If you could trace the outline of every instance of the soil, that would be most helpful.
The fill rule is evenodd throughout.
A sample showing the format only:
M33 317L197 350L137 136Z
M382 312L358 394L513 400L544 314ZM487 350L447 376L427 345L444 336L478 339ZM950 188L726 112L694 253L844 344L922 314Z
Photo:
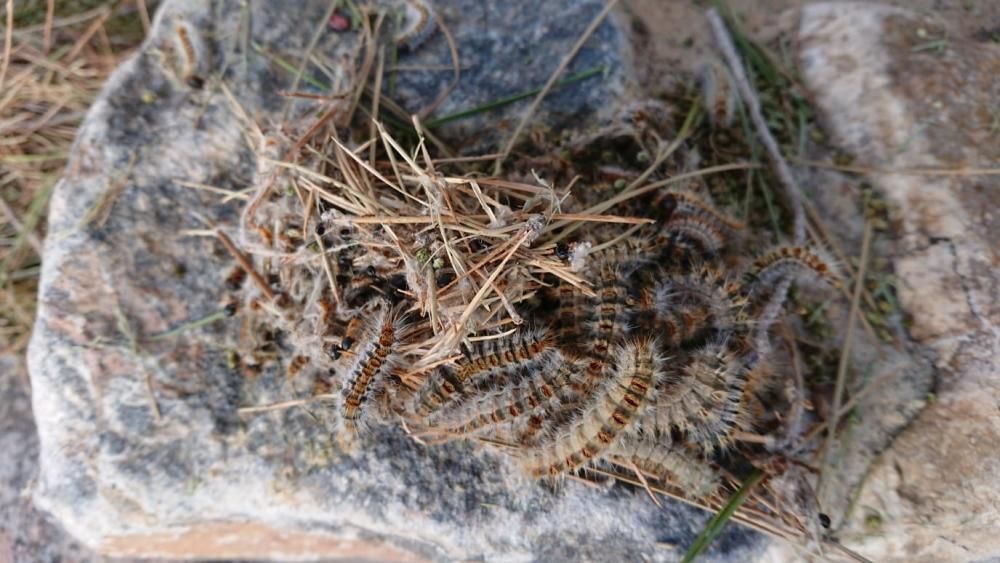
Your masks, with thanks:
M707 0L623 0L622 4L633 19L633 23L644 32L645 40L637 59L640 76L645 77L644 87L654 94L673 90L678 80L686 80L713 51L714 43L703 13L714 4ZM986 0L883 0L883 3L934 16L948 23L960 36L982 41L1000 42L1000 3ZM798 24L797 11L801 6L814 3L820 0L755 0L751 2L737 1L727 2L743 25L744 32L754 39L767 43L782 35L791 36Z

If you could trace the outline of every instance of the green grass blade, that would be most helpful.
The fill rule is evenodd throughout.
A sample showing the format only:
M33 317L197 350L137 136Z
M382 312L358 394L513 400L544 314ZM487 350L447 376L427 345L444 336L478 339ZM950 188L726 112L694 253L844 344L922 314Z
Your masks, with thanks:
M464 110L427 121L424 125L429 128L434 128L447 123L492 110L515 102L534 97L540 92L542 88L537 88L532 90L492 101L470 109ZM569 76L553 85L553 90L573 83L581 81L604 72L606 68L604 65L599 65Z
M710 520L705 529L695 540L685 554L682 563L690 563L703 553L711 543L720 533L734 513L745 501L752 489L763 479L764 475L760 470L755 470L744 482L738 491L720 511Z
M150 340L157 341L167 339L187 331L202 327L223 319L227 316L225 310L221 310L212 313L206 316L184 324L174 329L151 336Z

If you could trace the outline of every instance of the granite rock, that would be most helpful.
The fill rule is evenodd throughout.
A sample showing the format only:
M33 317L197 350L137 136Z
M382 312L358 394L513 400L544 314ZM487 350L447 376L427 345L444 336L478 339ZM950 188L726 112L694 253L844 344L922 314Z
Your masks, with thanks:
M37 472L38 440L32 415L26 375L22 360L11 355L0 356L0 448L5 454L0 460L0 561L60 560L70 562L87 562L97 560L93 553L69 537L45 514L36 509L31 502L29 488Z
M538 2L531 0L513 0L502 2L484 2L477 0L436 0L428 4L438 24L423 33L427 38L410 48L404 45L398 57L398 68L405 69L385 79L394 82L395 96L407 111L418 113L433 106L434 100L454 80L452 57L446 35L451 35L457 48L460 78L445 100L424 118L429 124L441 119L440 133L447 139L455 140L462 152L483 152L500 145L513 132L533 97L451 122L444 122L447 117L541 88L593 19L600 13L605 3L599 0L572 2ZM621 15L613 12L595 31L564 71L562 80L583 76L589 77L555 89L545 98L532 118L530 128L558 131L569 126L578 130L599 125L613 117L617 104L606 102L619 99L636 88L630 35Z
M333 451L315 419L322 407L284 409L243 417L237 409L280 397L286 379L274 369L250 381L227 362L239 329L235 322L213 321L167 337L155 337L219 310L229 258L215 239L196 236L197 230L232 224L240 208L193 184L238 191L255 171L255 153L244 138L238 113L267 124L279 122L292 78L270 57L259 55L301 52L321 15L328 3L316 2L164 1L145 47L113 75L80 130L66 173L52 197L36 327L29 352L33 407L38 421L40 471L33 498L83 543L108 555L200 558L503 559L674 560L680 553L667 545L687 545L708 516L675 503L658 509L645 495L616 485L597 490L569 480L556 490L523 478L520 472L465 445L424 448L396 427L376 430L353 458ZM757 548L760 538L734 528L715 544L710 558L741 561ZM343 60L355 46L356 35L324 32L315 50L329 61ZM525 37L547 37L547 19L515 16ZM456 38L474 37L448 18L460 16L460 2L443 2L444 17ZM613 90L579 97L583 104L616 105ZM581 31L596 2L571 3ZM575 34L568 29L552 34L564 41L539 47L538 52L558 52ZM349 73L343 66L327 65L327 78L344 81ZM529 74L526 83L504 82L504 89L528 89L536 75ZM567 89L555 102L565 110L576 100ZM466 94L464 101L482 99L483 92ZM627 67L614 61L612 75Z
M996 177L970 173L972 169L992 167L998 160L995 121L1000 51L996 44L960 36L947 25L928 16L869 3L822 3L803 8L800 31L801 73L837 142L856 159L857 165L883 171L867 175L895 210L901 236L893 259L901 308L911 317L911 336L931 353L938 376L937 387L924 410L876 461L853 501L840 536L863 555L878 561L971 561L1000 555L1000 542L995 534L1000 517L1000 490L996 476L1000 467L1000 420L996 374L1000 372L1000 260L995 242L1000 239ZM931 168L964 169L965 173L935 175L883 172Z

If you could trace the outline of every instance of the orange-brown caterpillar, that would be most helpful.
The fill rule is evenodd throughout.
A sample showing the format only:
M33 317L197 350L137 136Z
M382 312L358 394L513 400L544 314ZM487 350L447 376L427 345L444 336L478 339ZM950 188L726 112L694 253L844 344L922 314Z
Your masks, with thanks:
M662 393L657 396L655 408L650 411L651 419L643 424L665 435L676 429L683 434L687 442L707 452L730 445L733 431L745 428L748 424L749 418L744 402L747 365L743 357L733 350L739 346L739 338L734 338L737 342L718 341L709 343L694 352L680 364L682 368L668 370L664 377Z
M561 346L570 351L577 351L583 343L583 325L589 314L589 298L578 288L568 283L561 283L554 289L553 293L558 301L558 307L556 311L557 328L559 336L559 342Z
M596 397L566 428L558 431L538 446L525 452L523 463L528 472L536 477L557 475L572 470L593 460L605 450L615 444L619 435L648 405L656 386L657 376L661 369L661 359L657 356L652 341L624 345L615 355L615 369L610 379L599 389Z
M177 21L175 32L176 43L179 47L179 53L177 57L179 64L179 78L193 88L201 88L204 80L197 75L199 63L198 50L199 45L196 42L197 36L189 30L186 24Z
M590 304L591 314L584 324L585 345L581 347L582 352L594 361L588 371L591 387L601 375L604 365L611 357L613 348L627 336L632 326L635 315L640 304L641 296L635 293L629 283L629 277L613 263L602 261L596 265L597 275L594 284L595 297Z
M646 433L632 433L626 436L622 442L610 451L612 458L626 465L631 464L647 475L681 489L688 495L698 498L703 498L715 492L719 486L719 473L714 467L697 453L690 451L683 445L673 445L669 435L662 436Z
M822 256L820 252L801 246L783 246L775 249L757 258L747 275L753 287L774 287L781 280L786 278L803 276L810 281L817 278L835 287L840 287L839 277L831 260Z
M286 371L286 376L290 379L296 376L309 364L310 360L309 356L298 355L291 359Z
M553 349L546 357L531 368L517 384L472 402L452 417L457 421L446 430L450 433L465 435L472 434L490 426L497 426L518 420L528 415L543 418L564 400L563 390L572 386L582 375L586 367L586 361L570 360Z
M444 367L434 372L417 395L413 410L418 417L427 417L441 408L469 384L475 384L497 371L515 368L537 358L544 352L552 347L552 340L548 332L544 330L525 329L500 337L475 342L466 347L463 358L453 367Z
M382 302L369 324L362 329L362 333L357 339L351 336L345 337L345 342L349 337L353 342L345 347L350 349L351 355L342 356L349 366L342 374L342 412L345 429L349 434L357 434L358 424L364 413L363 406L382 390L385 378L396 361L395 350L404 330L400 314Z
M696 256L706 254L712 256L719 254L731 243L738 240L745 225L719 212L711 204L692 192L684 191L670 191L655 202L658 207L664 209L666 213L658 233L653 237L661 247L658 253L675 254L675 258ZM672 263L677 260L667 260Z

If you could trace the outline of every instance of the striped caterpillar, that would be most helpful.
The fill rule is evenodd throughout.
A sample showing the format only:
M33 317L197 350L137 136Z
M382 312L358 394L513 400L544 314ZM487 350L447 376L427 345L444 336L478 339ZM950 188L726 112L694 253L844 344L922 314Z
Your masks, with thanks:
M782 280L789 277L793 279L809 282L817 279L836 288L841 286L840 277L834 263L822 250L812 249L800 246L782 246L774 249L757 258L746 275L749 287L755 290L762 288L771 288L775 286Z
M536 447L529 449L522 454L522 462L528 473L536 477L553 476L573 470L593 460L618 441L619 434L628 427L648 406L657 384L658 376L662 368L662 360L657 356L653 342L648 341L627 344L615 351L615 368L610 378L602 385L589 405L565 428L558 430Z
M663 196L663 204L672 210L662 229L667 234L693 244L702 252L711 255L718 254L731 243L738 240L740 232L745 228L743 224L728 217L718 211L710 204L692 192L684 191L672 191Z
M620 444L611 449L609 453L612 460L625 466L633 465L640 471L653 478L681 489L688 495L698 498L704 498L714 493L720 486L719 471L698 454L687 449L682 445L671 444L670 435L661 436L646 432L628 434Z
M344 340L351 343L344 346L351 353L343 355L338 363L347 365L342 371L338 369L342 383L342 418L346 435L349 439L358 433L360 423L366 414L368 405L383 392L386 378L399 359L396 353L396 349L406 329L400 311L391 307L385 302L379 302L369 322L359 323L358 335L348 334Z
M654 302L657 327L663 329L667 345L680 346L705 336L709 331L730 329L740 323L746 303L740 284L727 281L719 269L705 265L701 265L686 273L667 274L656 284Z
M554 350L546 358L539 362L515 385L471 402L450 418L455 421L445 429L449 434L470 435L494 427L527 419L525 425L530 426L534 417L543 419L557 408L577 396L566 392L572 389L583 375L587 362L579 360L569 360Z
M679 368L668 369L664 377L662 392L657 396L655 407L650 412L649 420L644 420L643 426L653 428L660 433L668 435L674 430L681 432L686 442L707 453L731 445L733 432L749 426L749 418L744 398L747 382L748 367L745 358L735 351L739 338L734 337L709 343L692 353L682 362L678 362Z
M448 403L468 385L482 384L499 371L514 369L533 361L552 347L553 343L548 331L527 329L496 338L475 342L465 347L463 357L454 367L448 366L436 370L415 396L410 411L420 418L427 418Z

